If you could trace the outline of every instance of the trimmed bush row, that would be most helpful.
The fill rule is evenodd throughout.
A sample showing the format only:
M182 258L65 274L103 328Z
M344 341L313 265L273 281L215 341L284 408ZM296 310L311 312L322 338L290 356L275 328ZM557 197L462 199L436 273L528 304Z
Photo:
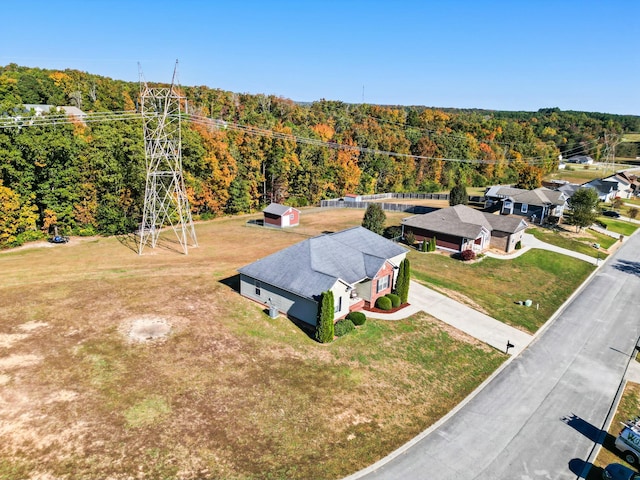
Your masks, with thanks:
M382 310L390 310L392 307L392 303L391 299L386 296L382 296L377 299L375 303L376 307Z
M363 325L366 321L366 315L361 312L358 311L354 312L350 312L346 317L346 319L348 319L352 321L354 325L359 326Z
M392 308L396 308L400 306L401 301L399 296L395 294L391 293L390 293L386 295L385 296L390 299L392 307Z

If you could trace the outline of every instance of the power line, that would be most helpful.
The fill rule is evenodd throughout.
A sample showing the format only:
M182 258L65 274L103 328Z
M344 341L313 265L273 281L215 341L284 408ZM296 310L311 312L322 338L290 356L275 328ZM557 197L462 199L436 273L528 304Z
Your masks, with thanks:
M215 120L205 117L196 115L182 114L184 118L194 123L220 129L227 129L245 133L251 135L255 135L280 139L297 143L341 150L353 151L369 154L411 159L474 164L492 164L504 160L512 163L516 159L465 159L417 155L408 153L396 152L331 142L275 131L254 126L249 126L221 120ZM0 128L19 128L27 126L45 126L63 124L69 124L81 122L88 123L96 122L117 121L142 120L141 114L137 112L125 111L115 112L93 112L87 113L83 116L70 116L66 114L59 114L40 116L18 117L13 118L7 117L0 119ZM543 165L550 158L536 157L518 159L531 165ZM593 139L590 143L598 141Z

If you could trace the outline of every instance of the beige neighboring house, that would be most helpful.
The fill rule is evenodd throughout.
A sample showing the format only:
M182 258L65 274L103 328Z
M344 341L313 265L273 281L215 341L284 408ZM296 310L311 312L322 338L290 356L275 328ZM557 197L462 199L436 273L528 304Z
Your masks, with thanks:
M481 253L490 248L495 248L508 253L514 250L518 241L522 240L524 232L528 225L522 217L498 215L484 212L462 205L457 205L424 214L406 218L402 220L403 237L409 232L413 233L417 241L430 240L435 236L437 248L454 252L460 252L466 250L472 250L477 253Z
M24 104L24 108L28 111L34 110L37 117L45 113L55 113L59 111L64 112L68 116L84 124L87 114L81 110L77 107L73 106L58 106L48 105L28 104Z

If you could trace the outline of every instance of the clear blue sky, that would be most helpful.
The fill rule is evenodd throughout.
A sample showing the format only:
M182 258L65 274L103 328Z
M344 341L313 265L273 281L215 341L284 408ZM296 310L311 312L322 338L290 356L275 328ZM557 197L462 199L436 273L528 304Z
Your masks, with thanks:
M201 85L239 92L272 94L300 101L326 99L367 103L532 111L543 107L640 115L640 0L567 0L353 1L345 0L237 1L56 0L2 1L2 40L0 63L61 69L70 68L129 81L138 80L137 62L141 63L146 80L170 82L175 60L179 59L179 80L182 85Z

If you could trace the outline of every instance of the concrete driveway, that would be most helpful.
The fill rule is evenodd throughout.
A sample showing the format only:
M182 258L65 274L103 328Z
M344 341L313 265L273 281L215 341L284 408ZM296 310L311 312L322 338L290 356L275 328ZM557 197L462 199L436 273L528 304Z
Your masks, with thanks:
M444 322L504 352L508 341L514 346L507 353L514 354L521 352L532 340L533 336L525 332L505 324L491 317L424 286L417 282L411 280L408 302L411 306L390 314L367 312L367 317L391 320L405 318L418 312L423 311Z

